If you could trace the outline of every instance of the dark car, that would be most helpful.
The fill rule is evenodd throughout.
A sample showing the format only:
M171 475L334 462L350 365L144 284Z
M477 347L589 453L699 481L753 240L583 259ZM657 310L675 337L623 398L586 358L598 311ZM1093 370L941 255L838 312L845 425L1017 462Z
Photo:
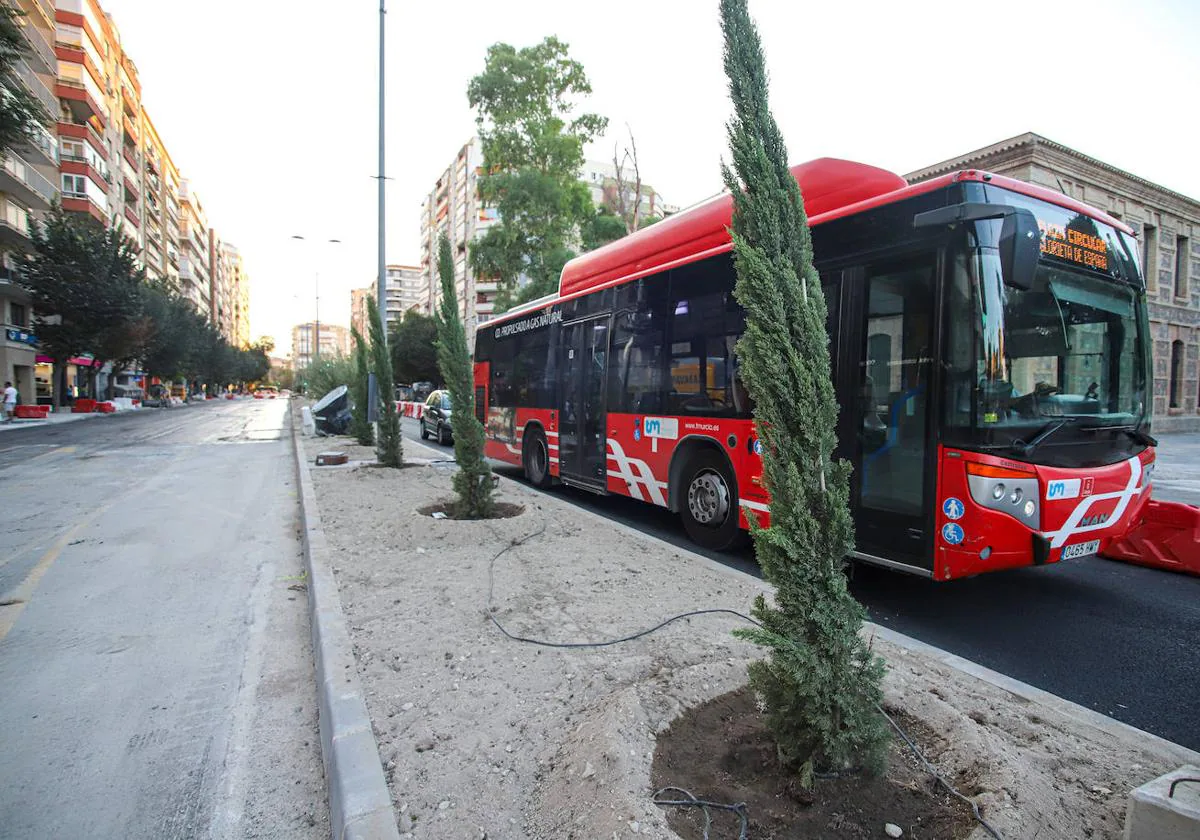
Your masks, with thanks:
M422 439L428 439L432 433L439 444L445 445L451 443L451 417L452 411L449 391L437 390L430 394L425 402L424 411L420 421L420 430Z

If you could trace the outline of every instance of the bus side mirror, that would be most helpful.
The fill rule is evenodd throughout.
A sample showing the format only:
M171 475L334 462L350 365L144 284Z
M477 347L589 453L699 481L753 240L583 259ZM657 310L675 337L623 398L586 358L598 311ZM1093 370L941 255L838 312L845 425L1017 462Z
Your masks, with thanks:
M1041 235L1036 218L1031 211L1023 208L1013 208L1013 211L1004 216L999 245L999 253L1005 285L1028 292L1033 286L1040 249Z

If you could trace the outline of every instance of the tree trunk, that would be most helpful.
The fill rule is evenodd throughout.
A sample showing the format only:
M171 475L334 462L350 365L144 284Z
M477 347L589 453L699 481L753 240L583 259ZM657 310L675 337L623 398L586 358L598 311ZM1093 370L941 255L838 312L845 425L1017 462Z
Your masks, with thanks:
M66 364L64 360L55 359L53 362L52 385L52 391L53 405L56 410L63 406L67 390Z

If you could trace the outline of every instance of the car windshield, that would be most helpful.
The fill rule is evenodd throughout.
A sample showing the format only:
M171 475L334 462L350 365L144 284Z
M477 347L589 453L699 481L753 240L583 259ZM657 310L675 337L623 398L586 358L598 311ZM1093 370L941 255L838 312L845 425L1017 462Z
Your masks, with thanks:
M1111 431L1102 441L1095 434L1110 428L1139 429L1147 420L1148 340L1144 296L1139 286L1065 259L1040 259L1029 290L1005 284L997 250L987 245L999 233L986 221L967 237L967 247L956 255L950 285L948 425L971 428L971 439L989 449L1007 449L1013 457L1031 457L1029 442L1044 434L1048 445L1079 444L1092 449L1086 460L1105 460L1104 449L1114 458L1127 454L1128 438L1116 441ZM1105 253L1103 241L1093 236L1095 253Z

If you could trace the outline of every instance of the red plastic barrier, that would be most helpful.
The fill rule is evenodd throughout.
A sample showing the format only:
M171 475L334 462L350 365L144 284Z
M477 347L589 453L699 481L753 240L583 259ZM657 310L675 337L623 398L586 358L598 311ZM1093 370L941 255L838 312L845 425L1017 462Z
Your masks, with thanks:
M14 417L18 419L44 419L48 418L50 406L46 405L17 405L14 410Z
M1200 508L1182 503L1150 500L1144 508L1140 519L1125 538L1115 542L1104 552L1104 556L1112 559L1155 568L1167 569L1200 576Z
M115 403L108 401L102 401L95 404L95 412L100 413L115 413L117 409Z
M96 409L96 400L88 398L77 398L74 402L72 409L72 413L93 413Z

